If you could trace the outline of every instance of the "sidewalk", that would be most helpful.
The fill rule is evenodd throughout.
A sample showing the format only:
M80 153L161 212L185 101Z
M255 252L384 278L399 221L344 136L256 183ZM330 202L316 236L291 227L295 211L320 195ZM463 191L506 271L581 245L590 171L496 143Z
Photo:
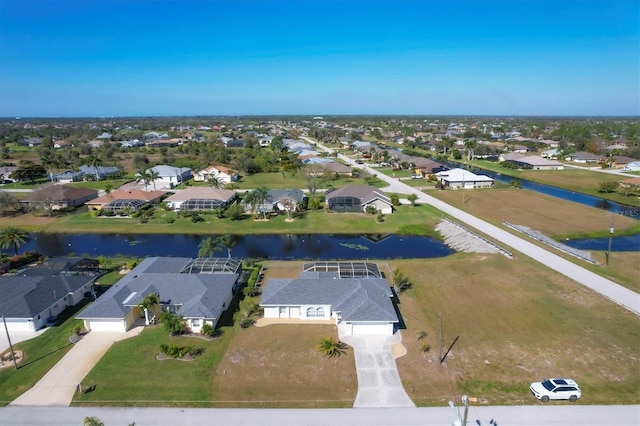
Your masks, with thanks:
M8 405L15 406L69 406L76 391L76 388L111 346L114 342L138 335L144 327L136 327L125 333L91 332L86 335L37 383L29 390Z

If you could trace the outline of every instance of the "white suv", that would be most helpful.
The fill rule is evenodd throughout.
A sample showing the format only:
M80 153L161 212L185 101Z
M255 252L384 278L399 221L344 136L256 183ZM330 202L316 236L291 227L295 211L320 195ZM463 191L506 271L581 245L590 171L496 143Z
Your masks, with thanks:
M563 378L552 378L539 382L535 382L530 385L530 390L535 397L543 402L546 402L550 400L565 400L567 399L574 403L581 395L581 391L574 380Z

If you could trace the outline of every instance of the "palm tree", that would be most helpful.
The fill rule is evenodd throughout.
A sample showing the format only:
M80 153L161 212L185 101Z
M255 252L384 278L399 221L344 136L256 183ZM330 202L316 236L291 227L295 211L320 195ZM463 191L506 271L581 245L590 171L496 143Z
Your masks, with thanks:
M322 354L328 357L333 357L341 355L344 351L344 344L340 341L332 337L328 337L321 339L318 348Z
M153 308L153 306L158 305L160 301L159 295L155 293L150 293L139 303L138 307L144 310L145 316L145 325L149 325L150 322L149 313Z
M216 251L221 250L217 243L217 239L215 242L211 237L209 237L203 240L202 240L198 247L199 248L198 253L198 257L213 257L213 253Z
M8 226L0 230L0 248L5 249L12 247L16 256L18 255L18 249L21 245L29 242L30 238L29 233L23 229L15 226Z
M207 180L210 185L214 188L221 188L223 185L223 183L218 177L214 176L210 176Z
M257 205L262 206L262 211L265 220L267 212L263 205L267 202L269 202L273 200L272 196L269 193L267 188L263 186L263 187L258 188L253 191L256 202Z
M258 201L255 192L256 191L249 191L244 194L243 198L243 202L248 205L250 206L251 212L251 213L255 215L256 207L257 209Z
M232 248L236 245L237 241L237 240L233 235L229 234L226 234L221 236L216 239L216 247L219 248L224 248L226 249L228 254L228 258L231 258L231 252Z
M148 169L146 172L146 173L149 177L150 181L153 185L154 189L154 192L156 189L156 182L155 182L159 177L159 172L156 171L152 169Z
M151 182L150 176L143 170L141 170L137 173L136 178L136 183L138 183L143 182L145 187L145 191L147 191L148 184Z

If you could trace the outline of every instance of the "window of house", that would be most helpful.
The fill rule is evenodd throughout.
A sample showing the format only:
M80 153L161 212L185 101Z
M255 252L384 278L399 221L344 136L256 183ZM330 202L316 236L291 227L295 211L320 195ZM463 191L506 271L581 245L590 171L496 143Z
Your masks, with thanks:
M200 319L192 319L192 326L197 327L201 326L200 325Z
M307 317L315 317L316 315L316 311L315 309L310 307L311 308L307 308Z
M320 307L316 309L316 317L323 317L325 316L325 312L323 307Z

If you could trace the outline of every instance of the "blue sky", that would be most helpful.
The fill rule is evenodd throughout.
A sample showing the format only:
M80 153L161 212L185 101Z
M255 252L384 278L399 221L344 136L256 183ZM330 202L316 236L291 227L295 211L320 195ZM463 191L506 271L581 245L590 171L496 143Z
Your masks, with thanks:
M1 0L0 5L0 116L74 116L336 114L598 115L640 115L640 2L634 0L577 1L526 0L430 1L308 0L250 1L180 0Z

